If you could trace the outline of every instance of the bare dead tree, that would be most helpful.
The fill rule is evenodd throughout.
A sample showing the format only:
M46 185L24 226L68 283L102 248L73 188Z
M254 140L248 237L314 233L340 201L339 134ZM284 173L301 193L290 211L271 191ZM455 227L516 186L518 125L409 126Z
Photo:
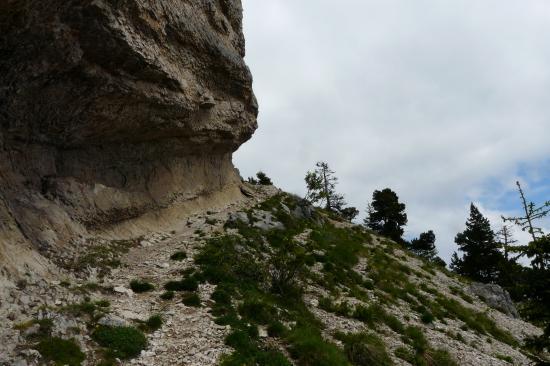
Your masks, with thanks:
M519 181L516 182L520 196L521 202L526 216L510 217L501 216L504 222L512 222L520 227L522 231L527 231L531 236L534 243L537 239L537 235L544 235L544 234L541 228L534 225L535 221L544 217L550 213L550 200L538 207L532 202L528 203Z

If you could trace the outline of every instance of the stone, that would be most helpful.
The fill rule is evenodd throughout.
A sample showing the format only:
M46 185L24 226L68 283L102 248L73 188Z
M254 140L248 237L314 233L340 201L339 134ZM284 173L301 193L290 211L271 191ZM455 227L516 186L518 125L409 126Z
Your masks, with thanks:
M249 219L247 214L244 212L238 211L240 212L236 212L230 213L230 214L228 218L228 222L234 223L241 222L247 224L249 223Z
M519 318L519 314L513 302L510 297L509 293L500 286L496 284L486 284L475 282L470 285L469 290L471 292L479 297L490 307L500 311L507 315L517 319Z
M273 214L271 212L260 210L253 210L253 226L260 229L265 231L273 229L284 230L284 226L281 222L277 221Z
M122 318L112 314L108 314L104 316L98 321L98 324L106 326L115 327L119 327L126 326L130 325L129 322Z
M127 296L132 297L134 293L133 292L131 289L126 288L123 286L115 286L113 289L113 291L119 293L129 295Z

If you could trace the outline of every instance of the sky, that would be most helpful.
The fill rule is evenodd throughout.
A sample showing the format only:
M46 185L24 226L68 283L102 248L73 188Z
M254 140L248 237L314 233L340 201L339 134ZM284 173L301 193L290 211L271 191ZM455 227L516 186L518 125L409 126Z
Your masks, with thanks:
M439 254L447 261L455 249L454 236L463 229L472 201L489 217L495 230L502 226L501 215L521 214L515 181L521 182L529 199L539 204L550 199L550 32L550 3L546 0L383 0L273 0L267 1L243 0L247 61L254 78L253 86L260 106L257 133L233 155L235 164L245 178L263 169L282 190L301 195L305 193L304 175L319 161L327 161L339 179L338 189L350 204L364 212L374 190L390 187L405 204L409 220L404 233L409 239L424 231L435 230ZM516 232L519 242L527 240L525 233ZM550 229L549 218L539 224Z

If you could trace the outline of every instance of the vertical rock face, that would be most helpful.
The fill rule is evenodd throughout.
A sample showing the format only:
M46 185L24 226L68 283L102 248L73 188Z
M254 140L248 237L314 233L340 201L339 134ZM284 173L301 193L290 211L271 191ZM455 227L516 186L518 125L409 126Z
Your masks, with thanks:
M236 186L239 178L231 162L231 154L251 136L256 127L257 104L252 89L252 77L243 60L242 8L239 0L4 0L0 5L0 263L17 261L12 252L17 242L28 243L44 251L63 247L78 235Z

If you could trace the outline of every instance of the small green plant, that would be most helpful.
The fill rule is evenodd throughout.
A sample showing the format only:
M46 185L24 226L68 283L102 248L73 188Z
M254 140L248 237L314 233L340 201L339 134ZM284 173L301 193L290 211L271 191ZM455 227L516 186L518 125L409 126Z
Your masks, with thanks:
M160 298L164 300L170 300L174 298L174 291L166 291L160 295Z
M157 314L150 316L146 322L145 323L147 330L152 331L153 331L157 330L161 328L163 322L162 318L160 314Z
M367 333L349 334L344 334L340 333L335 336L344 343L344 350L348 359L353 365L362 366L378 365L379 366L387 366L394 365L386 350L384 343L376 335Z
M117 358L128 359L137 356L147 346L147 340L143 333L134 327L119 327L99 326L92 334L92 338L100 345L108 349L110 354Z
M434 320L435 319L432 313L426 309L423 311L422 312L420 318L423 323L428 324L432 323Z
M181 261L187 258L187 255L185 251L178 251L176 252L170 256L170 259L173 260L177 261Z
M168 291L196 291L198 288L198 281L192 276L183 279L179 281L170 281L165 284L164 288Z
M70 366L79 366L86 359L85 355L81 350L79 346L74 339L68 340L56 337L46 337L40 341L36 349L38 350L45 361L53 362L57 366L69 365Z
M183 297L182 301L186 306L199 307L201 306L201 302L199 296L195 293L186 293L188 294L184 294Z
M150 291L154 289L154 285L148 282L140 280L132 280L130 283L130 287L134 293L141 293Z
M299 327L292 330L288 338L290 345L290 352L293 357L297 361L299 365L334 366L340 366L349 365L347 358L338 347L325 341L322 337L319 331L311 328Z
M500 354L496 354L495 357L501 360L511 364L514 364L514 359L510 356Z

